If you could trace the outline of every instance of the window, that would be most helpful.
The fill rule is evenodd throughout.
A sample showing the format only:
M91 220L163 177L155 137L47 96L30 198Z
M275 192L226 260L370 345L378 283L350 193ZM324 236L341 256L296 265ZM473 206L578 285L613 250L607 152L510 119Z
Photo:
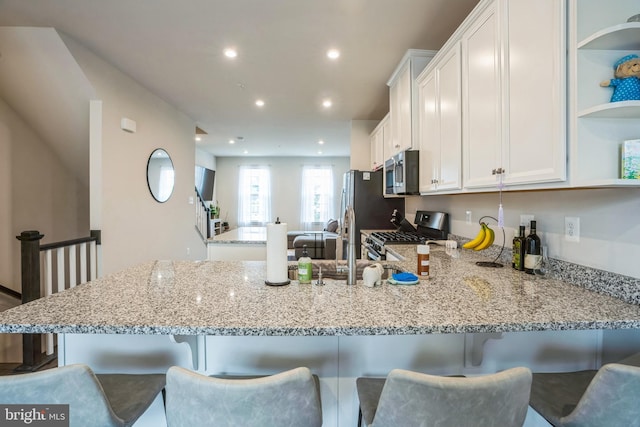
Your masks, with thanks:
M239 193L238 226L263 226L271 221L271 201L270 178L270 169L266 166L241 166L239 172Z
M334 213L334 195L333 168L330 166L304 166L302 172L301 224L306 229L312 229L318 225L324 223L333 217Z

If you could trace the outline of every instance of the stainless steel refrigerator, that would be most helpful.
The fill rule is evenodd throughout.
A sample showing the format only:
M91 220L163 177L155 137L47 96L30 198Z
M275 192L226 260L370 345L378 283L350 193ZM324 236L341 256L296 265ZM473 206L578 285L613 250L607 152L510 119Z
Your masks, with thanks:
M384 198L383 193L383 171L379 170L375 172L351 170L344 174L342 195L341 199L340 224L344 226L344 215L347 206L351 205L355 211L356 237L357 241L355 243L357 259L361 257L360 230L365 229L396 229L395 225L390 222L394 210L397 209L404 217L405 203L404 198Z

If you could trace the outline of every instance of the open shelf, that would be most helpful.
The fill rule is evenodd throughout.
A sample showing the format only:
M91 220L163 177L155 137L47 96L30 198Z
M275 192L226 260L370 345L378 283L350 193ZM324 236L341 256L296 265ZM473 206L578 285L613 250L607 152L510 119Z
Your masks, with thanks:
M640 22L631 22L612 26L599 31L586 38L577 45L577 49L610 50L640 50Z
M578 117L583 118L609 118L640 119L640 101L624 101L607 103L598 105L582 110L578 113Z

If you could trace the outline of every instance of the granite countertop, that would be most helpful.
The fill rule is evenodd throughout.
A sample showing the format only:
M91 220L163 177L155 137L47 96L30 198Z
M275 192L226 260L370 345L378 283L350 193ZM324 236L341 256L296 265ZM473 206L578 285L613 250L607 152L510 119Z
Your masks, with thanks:
M640 306L560 281L515 271L508 266L499 269L478 267L474 262L488 258L468 250L445 251L441 246L431 249L431 277L411 286L384 285L370 288L363 285L347 286L344 281L325 280L326 286L294 284L273 288L265 285L266 263L261 261L163 261L149 262L57 294L0 313L0 333L105 333L215 335L366 335L493 332L576 329L611 329L640 328ZM408 270L415 271L414 247L410 245L397 250L405 253L406 259L397 263Z
M266 233L266 227L240 227L215 236L209 239L207 243L220 244L259 244L266 245L267 236Z

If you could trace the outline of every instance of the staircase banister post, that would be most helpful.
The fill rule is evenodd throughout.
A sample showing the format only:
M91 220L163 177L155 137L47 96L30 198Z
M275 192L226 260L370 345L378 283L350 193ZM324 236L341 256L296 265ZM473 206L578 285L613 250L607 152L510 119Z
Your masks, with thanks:
M21 241L21 264L22 286L22 303L26 303L32 301L41 297L40 292L40 240L45 236L38 231L32 230L28 231L24 231L16 238Z

